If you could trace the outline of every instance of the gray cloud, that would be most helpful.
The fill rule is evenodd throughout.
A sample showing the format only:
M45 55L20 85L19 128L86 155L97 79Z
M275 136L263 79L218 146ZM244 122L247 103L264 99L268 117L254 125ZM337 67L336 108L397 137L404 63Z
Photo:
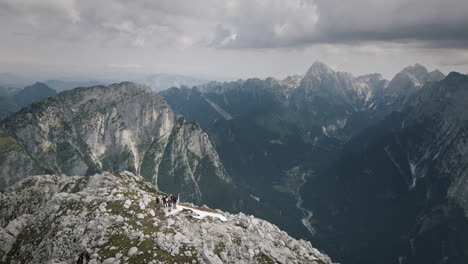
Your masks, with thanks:
M468 66L465 53L468 49L468 1L464 0L228 0L134 0L0 0L0 71L29 69L32 73L39 70L55 72L64 69L73 72L83 69L92 72L115 70L204 74L217 74L225 76L262 76L301 73L316 60L324 61L340 70L351 71L359 74L378 70L390 76L406 65L416 62L431 64L447 71L456 66L465 71Z
M411 42L418 42L423 46L451 48L466 48L468 43L468 2L464 0L415 0L411 1L403 0L356 0L352 1L330 0L318 0L314 1L297 1L302 2L300 10L306 12L299 12L295 9L282 9L283 13L264 11L270 17L262 23L258 24L245 21L233 24L239 37L225 46L229 48L253 48L290 47L324 43L341 43L352 44L373 41L383 41L404 43ZM278 34L277 28L284 28L282 34Z
M31 35L73 41L90 40L108 44L132 47L175 45L205 45L220 48L261 48L300 47L305 45L325 43L345 43L349 44L376 41L402 42L419 41L422 45L465 48L468 41L468 2L464 0L386 0L356 0L352 1L330 0L236 0L221 1L143 0L138 1L108 0L93 1L89 0L0 0L0 19L2 32Z
M461 0L452 0L440 1L436 0L412 1L401 0L385 1L377 1L365 0L341 2L336 0L318 1L318 7L323 15L319 26L320 36L317 41L343 42L350 41L395 41L400 42L417 41L424 42L430 46L453 47L460 47L468 42L468 15L468 2Z

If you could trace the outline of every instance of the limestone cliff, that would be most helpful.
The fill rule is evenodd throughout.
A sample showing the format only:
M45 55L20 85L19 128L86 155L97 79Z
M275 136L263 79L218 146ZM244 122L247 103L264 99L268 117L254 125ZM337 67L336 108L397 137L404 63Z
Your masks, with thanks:
M0 123L0 190L23 178L34 174L53 173L60 173L68 175L91 175L97 172L107 171L116 172L127 170L142 175L152 183L172 186L173 181L184 183L182 189L170 189L175 192L181 192L185 198L200 202L204 201L202 183L205 179L203 174L208 174L220 184L229 184L230 180L219 160L208 136L195 124L176 118L168 105L163 98L144 88L135 84L126 82L109 86L98 86L87 88L79 88L64 92L31 105Z

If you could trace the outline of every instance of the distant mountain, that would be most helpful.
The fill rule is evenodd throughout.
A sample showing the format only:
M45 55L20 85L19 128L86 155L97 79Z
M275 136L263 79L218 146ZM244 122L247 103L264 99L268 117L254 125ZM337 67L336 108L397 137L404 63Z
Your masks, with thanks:
M4 72L5 73L0 73L0 86L7 87L12 87L17 88L24 87L34 82L38 78L31 77L27 77L19 74Z
M445 78L444 74L437 70L429 73L423 65L415 64L416 65L407 67L398 73L388 84L381 94L378 95L373 106L376 115L379 120L394 111L401 111L406 106L407 100L427 82L439 81Z
M45 84L44 83L36 82L36 83L30 86L28 86L14 94L14 97L15 101L19 106L24 107L33 103L41 100L48 97L56 95L57 93L56 91Z
M79 87L88 87L100 85L108 85L109 83L97 81L74 81L54 80L48 80L44 82L44 83L53 89L59 92Z
M208 81L197 78L181 75L173 74L169 74L157 73L159 74L154 74L146 76L146 77L134 80L134 82L148 86L154 91L157 92L173 87L177 87L184 86L191 87L202 84Z
M10 99L12 98L0 96L0 120L20 110L22 108Z
M0 102L3 102L0 106L0 120L18 111L23 107L27 106L32 103L39 101L48 97L56 95L56 91L52 89L43 83L38 82L30 86L25 87L24 89L10 88L6 88L0 87Z
M13 96L16 93L20 91L21 89L10 87L0 87L0 96L5 97L9 97Z

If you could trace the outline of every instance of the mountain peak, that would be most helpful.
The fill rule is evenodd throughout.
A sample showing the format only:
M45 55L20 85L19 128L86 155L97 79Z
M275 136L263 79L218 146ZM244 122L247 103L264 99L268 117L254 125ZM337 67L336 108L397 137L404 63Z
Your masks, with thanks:
M420 64L416 63L416 64L412 66L408 66L403 69L400 73L408 74L412 75L421 81L428 73L428 71L425 67Z
M324 63L320 62L321 61L316 61L308 70L306 74L306 76L314 76L324 74L329 74L334 73L334 71Z
M433 71L428 73L427 77L427 81L439 81L444 79L445 77L445 76L442 72L437 69Z
M384 80L383 76L379 73L370 73L372 74L367 74L359 76L356 79L372 81L379 81Z
M465 79L468 79L468 76L457 72L450 72L446 77L444 80L450 82L454 82Z
M25 90L30 89L41 89L54 90L47 85L47 84L41 82L37 82L33 84L24 88Z

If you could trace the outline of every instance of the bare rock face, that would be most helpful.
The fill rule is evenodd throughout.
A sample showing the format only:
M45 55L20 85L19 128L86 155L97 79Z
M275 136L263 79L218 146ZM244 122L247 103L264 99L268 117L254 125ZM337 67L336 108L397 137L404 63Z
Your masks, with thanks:
M0 126L0 188L2 189L20 179L34 174L53 173L60 173L68 175L88 175L104 171L113 171L117 172L127 170L142 175L151 182L157 184L161 181L166 183L177 177L184 181L193 183L196 188L185 196L201 202L203 190L196 185L203 180L201 168L208 170L214 168L211 174L218 178L221 183L228 184L230 180L220 162L216 152L206 134L194 124L187 123L181 119L177 119L163 98L144 88L135 84L126 82L109 86L98 86L87 88L80 88L63 92L58 95L34 104L2 122ZM182 171L191 173L176 176L175 174ZM175 159L184 154L185 159L180 161ZM161 166L163 162L174 166ZM182 189L174 190L185 194Z
M33 176L16 183L0 195L0 258L2 263L76 263L80 257L91 263L294 263L316 263L327 264L331 263L330 259L314 248L309 242L294 239L277 227L263 220L241 214L235 215L189 204L178 206L192 209L165 214L160 213L165 210L155 204L155 198L163 194L154 188L141 177L128 172L96 174L92 176L70 177L59 175L49 175ZM195 216L193 212L199 212L206 217Z

